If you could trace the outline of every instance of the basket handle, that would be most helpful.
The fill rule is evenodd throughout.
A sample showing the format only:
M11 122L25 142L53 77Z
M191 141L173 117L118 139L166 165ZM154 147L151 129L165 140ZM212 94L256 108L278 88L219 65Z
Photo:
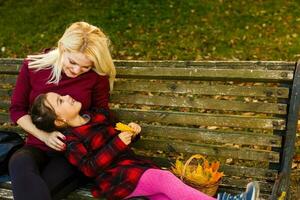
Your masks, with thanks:
M182 171L182 173L180 177L181 180L183 180L183 176L184 177L187 166L189 165L192 160L196 158L197 159L201 159L205 160L205 157L199 154L194 154L196 155L191 156L186 162L184 165L184 167Z

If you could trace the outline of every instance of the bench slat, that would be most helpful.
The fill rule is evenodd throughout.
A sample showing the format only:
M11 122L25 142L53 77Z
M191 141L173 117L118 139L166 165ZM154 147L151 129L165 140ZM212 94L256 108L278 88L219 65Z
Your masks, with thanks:
M0 65L0 72L1 74L16 75L18 74L20 69L20 65L6 66Z
M149 85L149 80L141 80L137 79L133 81L131 80L117 80L114 85L114 91L138 91L155 92L162 93L185 94L189 94L212 95L237 96L260 97L267 97L288 98L289 92L289 88L279 87L257 86L249 86L227 85L210 85L209 86L210 82L206 82L201 84L197 83L190 83L181 81L180 83L171 80L169 81L163 81L159 80L150 84Z
M159 137L169 139L176 139L181 140L202 142L209 143L221 143L225 144L227 143L232 144L251 145L264 146L275 147L279 147L281 142L281 137L276 135L260 134L256 133L244 132L238 132L215 130L211 130L195 128L180 127L172 126L147 125L143 124L142 126L143 130L143 135L150 137ZM1 130L7 130L17 132L23 135L24 131L18 126L13 126L7 125L5 126L0 126Z
M11 95L12 95L13 89L12 88L2 89L0 87L0 95L1 99L6 98L6 99L10 99Z
M234 176L247 177L249 178L262 179L270 181L275 181L275 180L277 177L277 171L275 170L266 169L253 167L238 166L232 165L222 165L221 167L221 171L224 171L225 175Z
M137 94L122 94L112 93L110 100L111 103L121 103L130 104L163 106L192 108L205 109L236 111L251 112L263 113L276 114L286 114L287 106L284 104L257 102L252 103L248 102L225 100L219 100L207 98L205 99L198 98L180 97L175 98L166 96L153 96ZM12 93L12 89L0 89L0 93L1 99L5 99L9 100ZM0 104L0 108L7 109L9 106L9 101L4 101Z
M220 187L219 188L218 192L225 192L231 194L239 194L245 191L245 189L243 188L233 188L229 186L226 185L225 187L224 185ZM260 200L268 200L272 198L270 198L271 196L271 192L267 192L261 191L259 197Z
M0 100L0 111L1 109L7 111L8 111L10 105L10 101L4 100Z
M246 116L224 115L218 114L220 115L197 113L190 113L170 111L140 110L134 109L115 109L117 108L111 110L113 110L118 118L125 121L136 121L155 122L159 121L160 123L173 124L193 125L202 126L211 126L228 127L249 128L266 129L273 130L271 129L280 130L285 130L285 120L281 118L265 118L256 116L254 117Z
M23 62L23 58L0 58L0 66L3 65L8 65L6 66L15 65L19 65Z
M230 69L192 68L179 68L157 67L153 68L145 67L116 67L118 72L117 77L140 77L145 78L162 77L172 79L186 79L209 80L241 80L265 82L265 81L272 82L281 82L292 81L293 77L293 71L285 70L272 70L240 69L238 70L234 69Z
M180 107L193 108L204 109L208 109L219 110L252 112L261 113L282 114L286 114L287 106L284 104L269 103L259 102L252 102L254 103L247 102L228 100L218 100L210 98L196 98L186 97L162 96L153 96L137 94L118 94L114 93L111 97L111 103L121 103L130 104L149 105L159 106Z
M254 69L275 70L282 70L280 69L289 70L294 70L295 66L295 62L277 61L173 61L169 60L165 61L152 61L132 60L116 60L114 62L116 66L140 67L170 67L174 68L179 67L191 67L195 66L204 68L208 68L221 67L231 69Z
M279 162L279 154L275 152L264 150L259 150L247 148L237 148L218 145L196 144L194 143L182 142L171 140L167 140L157 139L153 140L149 139L144 139L137 141L134 145L135 148L157 151L161 150L167 152L188 153L195 154L200 153L206 155L217 157L225 157L241 159L249 160L264 161Z
M246 187L247 183L249 183L249 179L240 179L228 177L225 176L222 180L221 185L221 187L227 187L225 186L232 188L239 188L241 189ZM260 186L260 190L263 192L271 193L272 192L272 188L273 184L272 182L270 183L263 181L258 181Z
M13 85L15 85L17 77L16 75L6 75L0 74L0 78L1 82L0 83L0 87L4 88L3 87L3 85L10 85L10 89L12 86Z
M233 144L254 145L263 146L280 147L281 143L281 137L276 135L261 134L255 133L226 131L210 130L198 128L188 128L184 127L168 126L150 125L142 124L142 135L146 137L157 137L174 140L174 139L188 141L195 141L205 143L228 143Z

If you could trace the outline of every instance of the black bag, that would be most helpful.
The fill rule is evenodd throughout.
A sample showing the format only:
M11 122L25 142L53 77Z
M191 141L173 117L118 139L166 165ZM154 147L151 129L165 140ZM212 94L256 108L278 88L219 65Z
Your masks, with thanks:
M20 135L14 132L4 131L1 130L0 133L0 175L7 174L8 172L8 162L10 157L15 151L23 146L24 142L24 141Z

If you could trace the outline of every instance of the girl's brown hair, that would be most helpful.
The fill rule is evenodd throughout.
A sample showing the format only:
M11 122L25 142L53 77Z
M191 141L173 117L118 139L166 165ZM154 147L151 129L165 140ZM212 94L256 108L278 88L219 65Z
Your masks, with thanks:
M30 111L31 118L33 123L39 129L43 130L47 132L51 132L57 130L57 128L55 125L55 121L57 118L57 116L53 109L50 108L45 104L46 100L46 94L42 94L38 96L35 99Z

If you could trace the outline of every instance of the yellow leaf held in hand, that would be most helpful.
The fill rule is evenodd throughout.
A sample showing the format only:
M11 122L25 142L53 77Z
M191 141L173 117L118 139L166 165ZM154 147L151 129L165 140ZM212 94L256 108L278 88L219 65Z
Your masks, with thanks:
M284 190L281 194L281 196L277 199L280 200L285 200L286 194L286 192Z
M115 129L120 131L123 132L128 131L134 133L134 130L130 127L127 125L120 122L118 124L117 122Z

